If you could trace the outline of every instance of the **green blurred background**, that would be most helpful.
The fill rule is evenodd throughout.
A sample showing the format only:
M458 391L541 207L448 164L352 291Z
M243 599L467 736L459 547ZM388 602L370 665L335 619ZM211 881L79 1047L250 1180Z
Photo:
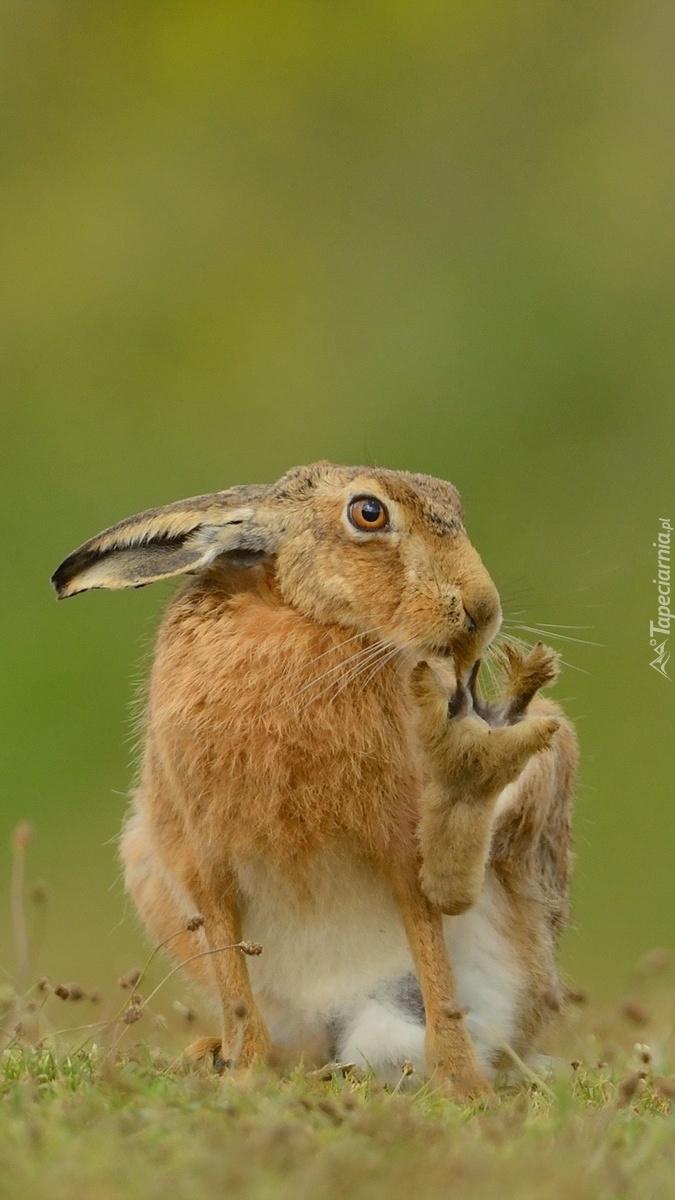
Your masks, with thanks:
M3 508L2 845L19 818L36 822L27 874L49 883L48 925L35 969L103 985L140 956L143 938L122 893L115 849L135 757L132 703L170 587L82 597L56 607L48 576L61 557L100 528L145 507L238 483L273 480L291 466L322 457L424 471L453 480L465 497L469 528L515 621L586 626L578 635L603 646L559 642L569 665L557 690L579 727L583 756L577 823L576 925L565 941L565 965L578 982L609 994L644 950L673 943L675 812L672 793L675 686L649 668L648 622L655 615L654 544L660 517L675 517L672 488L675 265L675 88L673 3L385 0L289 0L259 3L4 1L0 5L0 240ZM13 969L7 905L4 901L0 961Z

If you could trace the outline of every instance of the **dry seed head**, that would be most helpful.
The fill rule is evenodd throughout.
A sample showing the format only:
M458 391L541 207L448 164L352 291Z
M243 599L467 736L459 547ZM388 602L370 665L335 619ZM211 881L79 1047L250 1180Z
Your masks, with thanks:
M54 994L63 1000L68 1000L70 997L70 992L67 986L62 984L57 984L53 989L53 994Z
M652 1061L653 1055L651 1049L647 1044L641 1043L636 1043L634 1047L634 1051L642 1063L648 1064Z
M636 1000L630 998L623 1001L620 1007L621 1015L627 1020L636 1025L644 1025L648 1023L649 1019L649 1013L647 1009L643 1004Z
M39 991L44 992L49 990L51 986L48 976L42 976L38 981L36 986Z
M124 1023L128 1025L134 1023L140 1019L142 1015L142 1006L139 1004L130 1004L123 1015L122 1019Z
M571 1061L571 1068L576 1072L580 1068L581 1064L580 1060L575 1059Z
M14 829L12 836L12 844L15 851L25 849L31 841L34 831L34 826L32 822L26 821L21 821Z
M259 956L263 951L262 945L258 943L246 941L243 941L239 943L240 950L245 954L251 956Z
M188 932L193 932L203 927L205 922L204 917L200 914L195 914L187 921L186 928Z
M74 1001L79 1001L84 997L85 993L84 989L79 984L69 983L68 986L69 998Z
M142 1005L143 1002L142 997L137 991L134 991L130 998L130 1005Z
M670 951L661 947L653 949L643 956L638 965L638 970L643 973L657 973L665 971L671 966L673 957Z
M141 973L140 969L132 969L132 970L121 976L118 981L119 986L124 990L132 989L141 977Z
M576 988L567 988L565 994L565 998L570 1004L581 1006L587 1004L589 999L588 994L584 989Z
M414 1067L413 1063L409 1060L405 1060L402 1065L402 1074L404 1077L408 1077L414 1073Z
M618 1106L624 1106L630 1103L637 1091L640 1084L646 1077L646 1071L639 1070L632 1073L619 1083L617 1102Z
M191 1023L197 1020L197 1013L195 1009L176 1000L173 1004L174 1009L186 1022Z

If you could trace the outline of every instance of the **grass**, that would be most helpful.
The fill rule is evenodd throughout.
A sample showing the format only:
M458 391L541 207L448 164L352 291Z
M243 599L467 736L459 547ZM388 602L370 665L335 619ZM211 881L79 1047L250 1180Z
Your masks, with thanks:
M369 1079L310 1076L298 1071L283 1079L258 1071L236 1080L177 1070L163 1053L141 1046L123 1057L93 1049L71 1056L28 1046L6 1054L0 1078L0 1195L15 1200L67 1200L78 1195L104 1200L192 1200L216 1197L373 1200L395 1196L429 1200L491 1196L603 1200L620 1196L671 1197L675 1179L675 1125L663 1087L646 1078L633 1091L633 1072L623 1078L606 1068L581 1067L559 1075L550 1094L528 1085L512 1089L480 1111L453 1104L424 1087L414 1094L391 1094Z
M419 1200L481 1200L495 1196L527 1200L614 1200L618 1197L665 1198L675 1194L675 1158L673 996L669 956L659 951L646 956L630 981L629 994L606 1009L577 995L562 1015L556 1066L546 1077L529 1076L504 1087L486 1105L456 1105L428 1084L405 1078L392 1090L349 1068L276 1075L262 1068L220 1078L203 1066L188 1065L178 1051L196 1032L191 1008L170 1002L167 971L156 981L160 960L153 952L144 968L121 978L115 1000L86 995L80 987L41 980L29 984L30 956L22 913L23 863L28 836L15 836L12 892L18 978L0 986L0 1199L17 1200L185 1200L236 1197L245 1200L374 1200L409 1197Z

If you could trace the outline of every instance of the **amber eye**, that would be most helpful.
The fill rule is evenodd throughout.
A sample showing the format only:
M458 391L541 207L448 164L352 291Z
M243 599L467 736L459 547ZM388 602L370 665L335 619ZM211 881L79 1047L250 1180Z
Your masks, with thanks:
M350 522L359 530L368 531L374 531L381 530L388 525L388 511L379 499L371 496L366 496L355 499L350 503L347 511Z

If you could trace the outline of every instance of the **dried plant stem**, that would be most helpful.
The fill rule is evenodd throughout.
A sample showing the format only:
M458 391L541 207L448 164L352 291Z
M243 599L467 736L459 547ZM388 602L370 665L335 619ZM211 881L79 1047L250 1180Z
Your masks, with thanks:
M138 988L157 953L173 940L184 933L193 931L187 925L169 935L154 947L134 982L134 988ZM77 1028L94 1028L103 1027L112 1029L121 1019L128 1006L127 999L113 1016L105 1021L94 1023L90 1026L83 1026ZM81 1044L74 1053L80 1053L91 1039L91 1034ZM124 1032L125 1026L120 1035ZM195 927L201 928L201 925Z
M180 971L189 963L197 959L230 950L243 950L249 943L243 942L233 944L197 952L174 966L161 980L143 1003L142 1008L146 1009L157 993L176 973ZM124 1024L112 1048L116 1049L129 1026ZM111 1024L116 1023L122 1014L121 1012L112 1020Z
M149 1004L163 985L174 975L185 967L189 963L200 958L220 953L229 950L242 950L247 943L241 942L205 950L195 953L174 966L157 985L144 1002L144 1007Z
M17 993L22 994L26 987L29 973L30 959L24 900L25 872L25 853L26 845L30 837L29 826L25 823L15 830L12 843L11 908L17 967L16 988Z
M173 940L186 932L191 932L184 925L182 928L169 935L156 945L148 957L140 972L137 979L135 980L134 987L138 989L147 971L158 953ZM123 1012L126 1007L126 1002L122 1010Z

